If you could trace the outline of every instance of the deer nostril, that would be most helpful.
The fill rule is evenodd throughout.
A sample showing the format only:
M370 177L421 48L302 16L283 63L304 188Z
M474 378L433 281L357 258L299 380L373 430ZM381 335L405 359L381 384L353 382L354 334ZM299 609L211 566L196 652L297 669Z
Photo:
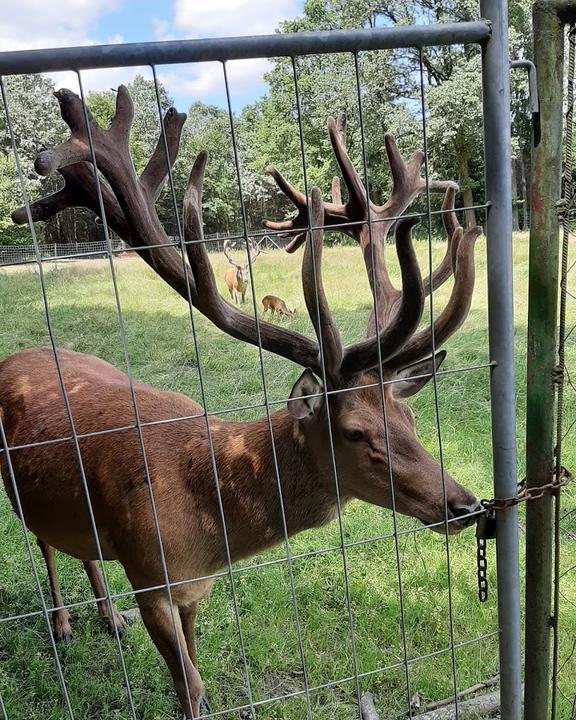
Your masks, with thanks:
M463 517L462 525L468 526L476 522L477 514L483 509L481 504L478 500L474 500L472 503L459 505L460 504L450 505L450 509L454 517Z

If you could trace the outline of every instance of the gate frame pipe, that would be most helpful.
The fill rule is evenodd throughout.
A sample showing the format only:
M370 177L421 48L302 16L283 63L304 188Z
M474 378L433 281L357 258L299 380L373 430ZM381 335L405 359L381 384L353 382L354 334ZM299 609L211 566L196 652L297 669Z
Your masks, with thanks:
M517 481L516 415L514 352L514 311L513 288L511 147L508 30L508 3L504 0L480 0L481 15L492 24L492 36L483 48L482 66L486 200L489 205L486 222L488 278L489 343L491 359L494 363L491 374L492 441L495 498L516 495ZM498 586L498 608L500 635L499 651L501 691L501 720L521 720L520 619L518 517L517 506L497 513L496 544Z
M576 20L576 2L572 0L537 0L533 5L533 27L534 61L537 69L540 109L537 126L534 130L532 162L527 359L526 460L526 487L534 487L551 482L554 472L555 412L555 390L553 375L556 364L557 316L559 277L560 228L557 206L561 193L563 117L564 23ZM550 494L527 504L526 513L525 705L524 720L545 720L548 716L550 682L552 567L553 527L553 501Z
M490 25L483 19L470 22L388 27L329 31L316 31L268 35L134 43L0 52L0 75L48 72L116 67L214 61L223 62L236 59L267 58L271 56L287 56L394 48L419 48L427 46L448 45L486 42L490 35Z

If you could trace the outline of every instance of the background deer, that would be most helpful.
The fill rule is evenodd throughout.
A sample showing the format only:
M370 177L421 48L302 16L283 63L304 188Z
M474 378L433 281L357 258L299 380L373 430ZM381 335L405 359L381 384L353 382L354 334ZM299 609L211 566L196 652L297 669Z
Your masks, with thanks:
M245 304L245 296L249 281L249 265L254 263L260 252L259 246L255 246L250 240L248 244L249 261L244 264L239 264L234 261L229 253L229 248L230 242L226 240L223 246L223 251L226 258L232 267L227 270L224 277L231 298L236 304L240 303Z
M267 417L252 423L226 422L208 415L188 397L134 382L132 396L127 376L101 359L61 349L56 352L76 432L80 434L77 457L52 349L27 349L0 362L0 411L7 443L1 456L3 478L14 507L18 496L26 525L37 537L46 557L54 605L62 605L53 565L54 547L83 561L98 599L104 594L96 559L98 554L80 478L83 467L104 559L118 559L136 591L166 583L151 501L153 495L171 589L152 589L136 594L143 621L170 670L185 717L197 717L203 687L197 667L194 630L197 603L213 585L206 577L227 563L257 553L291 535L329 522L336 514L336 482L344 505L354 497L390 509L394 477L394 507L441 532L458 532L471 523L480 506L473 494L452 479L418 441L413 413L402 401L419 390L445 357L445 351L430 356L432 331L439 346L459 327L468 313L474 285L473 247L480 230L463 233L452 211L444 216L448 239L446 255L432 276L423 280L411 242L412 218L400 221L396 230L396 250L401 268L402 291L394 287L384 264L384 240L393 221L426 186L420 175L422 152L403 162L392 137L385 138L394 188L385 206L367 205L365 189L350 161L333 119L328 120L331 142L348 190L348 203L322 201L319 189L313 188L310 201L271 167L278 184L299 209L295 219L268 225L296 233L313 228L293 241L291 249L305 242L301 285L317 339L250 317L221 299L203 239L202 190L207 154L201 151L194 163L183 202L183 222L189 268L185 273L178 251L169 244L154 206L167 175L162 138L140 177L136 175L127 145L134 108L125 87L118 88L115 117L106 131L90 121L96 161L103 178L102 193L108 223L164 280L221 329L241 341L261 346L305 368L291 390L287 407L271 415L272 438ZM369 218L379 219L371 235L365 223L348 230L360 243L379 314L371 316L366 339L344 347L323 291L322 272L323 226ZM35 167L42 176L59 170L66 185L55 194L31 205L33 220L48 219L64 208L82 205L100 213L82 101L67 89L55 93L72 138L38 154ZM426 295L454 273L455 281L448 305L431 326L418 331ZM171 108L163 119L170 163L175 163L184 117ZM55 632L62 640L70 636L69 612L62 608L53 613ZM454 185L436 182L432 189L446 191L444 208L454 209ZM112 624L119 618L103 601L100 608ZM228 546L224 542L219 496L226 521ZM26 214L22 207L12 214L16 222L25 222ZM328 419L333 436L335 468L330 450ZM135 401L142 429L134 426ZM12 447L43 442L39 445L8 451ZM101 431L124 428L109 435Z
M273 295L267 295L262 298L263 314L270 310L272 314L277 314L281 316L292 317L296 311L292 311L287 308L285 301L278 297Z

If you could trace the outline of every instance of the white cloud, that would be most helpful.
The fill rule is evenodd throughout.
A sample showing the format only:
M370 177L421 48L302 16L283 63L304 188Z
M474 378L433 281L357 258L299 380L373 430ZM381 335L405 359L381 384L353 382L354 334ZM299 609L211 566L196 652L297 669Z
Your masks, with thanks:
M297 16L302 10L302 0L274 0L274 2L261 0L210 0L203 2L196 0L174 0L174 25L176 29L193 37L251 35L273 33L281 20Z
M154 32L155 39L159 41L173 40L176 37L169 31L170 23L166 20L160 19L156 17L152 17L151 21Z
M152 75L148 67L128 67L124 68L110 68L99 70L86 70L81 73L83 89L86 95L92 90L106 90L115 89L121 84L129 84L138 74L142 75L148 79L152 79ZM75 72L60 72L56 73L46 74L54 81L56 89L67 88L80 95L78 79Z
M104 14L113 12L128 3L136 5L135 0L17 0L10 5L10 12L0 13L0 51L96 44L96 42L121 43L127 30L121 26L117 27L118 32L107 38L96 39L97 22ZM206 0L173 0L170 4L172 11L170 20L162 19L150 13L148 29L150 36L141 39L171 40L180 37L201 37L264 34L272 33L283 19L296 17L302 10L304 0ZM159 75L170 93L182 102L219 97L219 104L226 104L221 65L214 62L195 65L171 66ZM266 59L229 62L227 66L233 100L245 94L252 99L265 91L263 75L270 65ZM85 91L114 88L123 83L129 83L143 68L114 68L100 71L83 71L82 76ZM58 87L68 87L78 92L78 84L75 72L49 74Z
M164 84L171 95L188 98L190 102L210 97L220 96L221 104L226 104L224 77L221 63L202 63L193 66L189 65L176 71L165 73L159 73L159 79ZM261 84L264 93L263 74L271 67L267 59L255 59L253 60L231 61L227 63L227 74L233 103L236 96L243 96L247 91L253 93L255 85Z
M10 4L10 8L0 14L0 50L19 50L37 48L90 44L90 33L92 26L101 14L115 10L119 0L57 0L50 2L43 0L19 0Z

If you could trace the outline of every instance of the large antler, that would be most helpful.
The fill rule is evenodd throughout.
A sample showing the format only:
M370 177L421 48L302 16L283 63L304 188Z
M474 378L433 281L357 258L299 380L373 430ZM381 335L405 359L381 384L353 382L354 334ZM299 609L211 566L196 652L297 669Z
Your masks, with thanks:
M253 264L261 251L260 247L254 243L250 238L248 244L248 249L249 261L244 263L238 263L232 258L229 252L230 244L230 240L225 240L223 247L223 253L231 266L237 267L241 266L245 269L251 264Z
M248 245L248 251L251 265L254 263L261 252L261 248L259 244L255 243L251 240L249 240Z
M229 252L230 241L229 240L225 240L223 246L223 253L230 265L231 265L236 268L237 264L230 255Z
M166 179L168 171L162 136L140 179L136 175L130 155L128 142L133 113L132 101L126 88L120 85L116 100L116 113L108 130L103 130L89 117L90 129L97 168L105 178L101 181L104 209L109 224L168 284L225 332L238 339L257 345L260 336L263 348L318 371L319 348L315 341L297 332L261 321L259 334L255 319L231 306L219 295L203 241L201 219L199 231L195 235L198 241L192 255L204 271L200 273L194 265L187 272L178 250L172 246L156 214L154 203ZM70 139L52 149L41 150L36 160L35 169L44 176L58 170L65 179L65 187L56 194L33 203L31 207L32 220L46 220L66 207L84 206L101 215L83 102L76 94L64 89L55 93L61 108L61 114L71 131ZM170 109L163 120L171 164L176 160L182 126L186 116ZM202 152L196 160L190 180L200 200L206 155ZM19 224L27 221L26 209L20 208L13 212L13 220ZM188 197L193 192L189 185Z
M100 179L104 212L111 227L171 286L223 331L236 338L256 345L260 340L264 348L320 373L322 366L319 342L288 329L264 322L257 323L256 319L241 312L222 299L218 292L214 275L204 242L202 214L202 192L207 153L202 151L195 160L185 194L183 212L184 239L189 268L169 241L159 221L154 205L167 176L168 164L162 165L163 138L159 143L141 177L137 177L129 152L129 135L133 114L132 102L126 88L122 86L118 89L115 115L108 130L99 129L88 113L90 136L86 124L85 109L79 97L66 89L56 92L62 116L72 131L70 139L54 148L41 150L34 165L39 173L45 175L58 170L65 179L65 187L57 193L31 204L32 220L47 219L66 207L85 206L102 215L98 199L95 164L104 177ZM397 228L397 249L404 291L393 318L376 337L342 348L323 291L320 267L325 205L315 189L312 196L313 225L303 265L303 279L306 302L319 340L323 345L328 382L335 387L357 372L374 367L380 358L384 361L391 359L406 343L417 327L422 313L424 291L410 236L411 220L402 221ZM164 119L170 164L176 159L184 116L170 109ZM26 222L26 210L20 208L13 213L14 222Z
M385 246L388 235L400 216L420 193L427 190L426 179L420 174L425 155L418 151L404 162L392 135L385 135L385 145L392 177L392 193L385 204L377 205L369 200L365 186L349 158L345 145L345 118L340 116L337 123L332 117L327 120L331 143L348 192L348 200L343 203L338 177L332 181L332 202L324 203L324 224L352 236L360 245L378 315L378 322L373 308L368 323L367 338L374 336L377 329L387 328L397 316L405 294L394 287L385 264ZM423 291L427 295L437 289L454 273L455 282L449 302L433 325L407 340L405 347L397 350L396 356L386 362L386 366L397 369L432 352L432 332L438 347L461 325L469 310L474 283L474 243L481 231L479 227L464 233L454 213L457 184L451 181L431 180L427 185L431 192L444 192L443 211L443 222L447 237L446 252L438 267L423 281ZM292 186L273 166L266 168L283 192L299 211L293 219L278 222L265 221L266 228L297 235L286 249L292 253L301 245L303 236L298 232L308 223L308 211L306 197ZM400 239L397 225L396 242Z

